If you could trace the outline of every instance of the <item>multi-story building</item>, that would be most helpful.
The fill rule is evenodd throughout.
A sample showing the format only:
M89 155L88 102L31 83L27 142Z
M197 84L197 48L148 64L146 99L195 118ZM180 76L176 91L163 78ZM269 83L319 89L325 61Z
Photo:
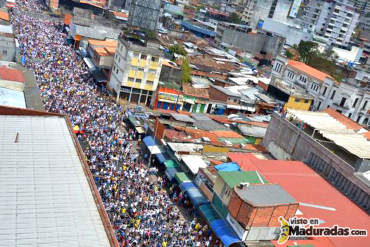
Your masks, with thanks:
M326 41L327 46L348 47L350 39L358 23L360 14L358 13L351 2L347 0L325 1L319 0L308 1L304 10L304 14L302 18L302 26L307 29L315 33Z
M369 13L370 11L370 2L367 0L350 0L351 3L353 3L355 8L360 12L364 14Z
M108 88L114 91L117 95L117 99L121 98L130 102L137 103L142 103L149 105L152 99L153 95L157 88L162 66L162 60L164 56L163 52L159 50L160 44L157 39L151 39L147 37L145 41L139 34L131 33L128 30L119 37L111 77L108 86Z
M290 14L292 5L292 1L288 0L255 0L253 4L253 8L249 8L247 11L252 15L249 24L252 28L260 27L263 25L263 21L267 18L271 18L280 21L285 22L289 22Z
M370 75L365 72L357 71L351 71L351 74L346 79L339 83L330 76L307 65L301 62L293 61L281 56L276 59L272 72L272 76L271 85L282 83L293 89L304 90L313 97L312 109L317 110L322 110L331 107L344 115L360 124L369 125L370 115L369 109L370 105L370 87L367 81Z

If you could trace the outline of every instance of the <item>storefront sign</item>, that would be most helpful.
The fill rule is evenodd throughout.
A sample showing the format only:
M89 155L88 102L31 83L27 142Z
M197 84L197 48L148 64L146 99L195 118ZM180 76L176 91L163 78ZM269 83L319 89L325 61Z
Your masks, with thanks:
M158 100L160 101L164 101L174 103L179 102L177 103L183 102L183 96L178 97L178 95L171 94L165 93L161 93L161 91L158 95Z

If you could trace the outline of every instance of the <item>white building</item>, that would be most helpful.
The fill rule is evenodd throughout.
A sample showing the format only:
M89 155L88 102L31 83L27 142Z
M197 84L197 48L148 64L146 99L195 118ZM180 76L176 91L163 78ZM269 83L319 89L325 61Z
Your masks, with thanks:
M290 87L304 90L314 98L312 109L319 111L331 107L351 119L361 124L370 126L370 88L366 83L370 75L364 72L357 72L356 77L347 79L347 80L340 83L336 81L330 76L307 65L301 62L291 60L279 55L275 61L272 73L272 79L270 84L273 85L278 78Z
M297 45L302 41L311 41L313 37L314 36L310 33L306 32L299 26L279 21L270 18L266 18L264 22L262 28L262 30L269 32L274 33L286 38L286 44L290 46Z
M324 38L328 46L334 45L340 47L347 47L354 31L359 21L359 15L351 2L347 0L323 1L325 0L312 0L314 1L309 1L304 11L305 12L302 18L302 26L306 29L315 33L322 38Z

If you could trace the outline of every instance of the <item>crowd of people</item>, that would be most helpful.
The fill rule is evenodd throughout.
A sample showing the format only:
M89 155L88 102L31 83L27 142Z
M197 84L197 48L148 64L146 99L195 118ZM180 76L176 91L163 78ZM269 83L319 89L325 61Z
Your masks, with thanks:
M55 18L48 18L48 12L44 5L38 0L18 0L11 13L11 20L14 32L20 44L20 56L25 58L25 66L34 71L39 87L43 102L47 111L66 114L70 117L73 126L78 126L79 140L84 142L84 152L111 223L115 230L120 246L152 246L156 247L177 246L210 246L217 246L218 242L212 241L212 231L205 225L200 225L196 218L185 220L176 204L190 204L184 195L169 188L169 182L159 177L155 180L150 179L151 175L155 175L157 170L147 166L142 152L134 148L129 141L134 136L128 131L119 127L124 118L124 112L122 106L112 101L109 92L105 93L99 91L90 72L80 56L75 53L74 48L66 43L66 34L62 32L64 23Z

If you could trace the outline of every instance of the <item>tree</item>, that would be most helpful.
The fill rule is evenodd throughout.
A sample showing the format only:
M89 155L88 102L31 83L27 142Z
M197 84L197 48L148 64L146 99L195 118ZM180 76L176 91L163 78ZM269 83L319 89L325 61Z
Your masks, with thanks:
M189 60L186 58L182 58L182 66L181 64L182 70L182 82L191 82L191 69L189 64Z
M175 54L175 53L183 56L187 56L187 52L184 47L178 44L174 44L176 45L172 45L169 49L169 50L171 54Z
M314 42L308 41L301 41L298 46L297 49L301 61L305 63L307 63L314 58L318 56L319 56L318 48L318 44Z
M229 22L238 24L241 23L241 20L238 14L234 12L235 13L231 13L227 20Z
M287 58L292 59L294 58L294 54L292 53L288 50L286 50L285 54Z

